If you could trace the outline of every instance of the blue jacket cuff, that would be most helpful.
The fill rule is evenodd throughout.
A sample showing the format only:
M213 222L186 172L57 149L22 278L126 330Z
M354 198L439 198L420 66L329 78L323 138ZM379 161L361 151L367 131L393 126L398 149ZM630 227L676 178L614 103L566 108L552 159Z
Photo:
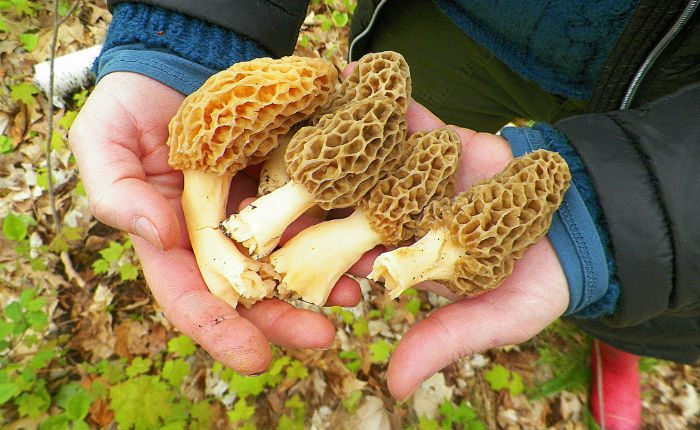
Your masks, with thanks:
M600 226L598 226L579 190L588 180L584 169L572 168L572 184L566 193L559 209L554 215L548 236L560 260L568 282L570 293L570 303L564 315L591 318L614 312L619 294L619 285L610 282L611 277L604 242L599 234ZM501 133L510 143L513 153L517 157L540 148L558 152L564 157L569 165L582 167L582 163L572 148L565 150L568 145L564 136L547 126L539 124L533 128L506 127ZM586 192L593 192L591 187Z
M216 25L160 8L138 3L120 3L113 9L113 16L101 54L96 61L93 68L98 80L109 72L126 71L140 73L153 78L185 94L189 94L199 87L209 76L235 63L271 55L254 41Z

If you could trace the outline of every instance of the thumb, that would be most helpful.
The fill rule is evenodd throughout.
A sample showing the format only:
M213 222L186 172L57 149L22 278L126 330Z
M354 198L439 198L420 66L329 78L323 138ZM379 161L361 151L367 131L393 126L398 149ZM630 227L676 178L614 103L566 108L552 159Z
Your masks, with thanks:
M143 238L159 249L168 249L176 245L179 235L179 225L175 211L166 198L149 183L139 156L131 149L113 139L104 127L94 127L93 124L103 123L96 118L89 118L90 111L84 109L79 115L70 131L70 141L90 202L94 216L103 223Z

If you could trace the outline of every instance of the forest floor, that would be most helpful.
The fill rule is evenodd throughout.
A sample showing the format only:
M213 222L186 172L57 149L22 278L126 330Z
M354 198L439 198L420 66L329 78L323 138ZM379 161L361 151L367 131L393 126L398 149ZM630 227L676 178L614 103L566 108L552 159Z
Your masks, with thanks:
M426 381L408 401L399 404L390 397L385 383L388 359L395 344L412 324L446 302L431 293L413 291L392 302L377 287L364 282L363 301L354 308L322 308L338 329L335 347L322 351L276 349L270 370L258 377L243 377L223 367L169 324L149 292L127 236L93 219L67 140L68 129L92 87L79 88L64 97L65 106L54 110L53 131L49 137L47 96L33 82L33 65L49 59L52 31L51 2L43 0L0 0L0 218L3 228L0 245L0 429L165 428L354 429L358 428L385 429L578 429L595 428L588 410L588 395L590 339L572 326L559 321L522 345L494 349L462 359ZM687 429L700 427L700 368L647 358L642 360L643 421L647 429ZM341 69L345 66L347 33L355 1L317 1L312 1L297 44L298 54L325 57ZM111 18L104 1L85 1L65 19L58 34L57 53L61 55L101 43ZM54 222L49 195L46 143L50 146L53 187L60 231ZM59 12L66 15L72 2L61 0Z

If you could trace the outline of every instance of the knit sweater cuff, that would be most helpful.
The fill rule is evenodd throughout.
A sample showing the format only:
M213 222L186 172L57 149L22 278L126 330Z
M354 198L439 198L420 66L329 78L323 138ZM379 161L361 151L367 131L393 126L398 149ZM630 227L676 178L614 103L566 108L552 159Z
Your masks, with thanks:
M531 128L507 127L501 133L509 141L515 157L540 148L556 151L568 162L572 175L572 184L566 193L559 209L554 215L548 236L560 260L568 281L570 293L570 304L564 315L586 318L591 318L613 313L616 307L619 294L619 286L614 279L614 262L608 246L607 233L602 225L602 213L597 203L596 196L581 160L562 134L546 124L538 124Z
M266 50L252 40L216 25L164 9L139 3L121 3L115 6L112 19L103 48L103 53L116 46L135 44L142 44L148 47L169 51L180 57L216 71L225 69L234 63L271 55Z

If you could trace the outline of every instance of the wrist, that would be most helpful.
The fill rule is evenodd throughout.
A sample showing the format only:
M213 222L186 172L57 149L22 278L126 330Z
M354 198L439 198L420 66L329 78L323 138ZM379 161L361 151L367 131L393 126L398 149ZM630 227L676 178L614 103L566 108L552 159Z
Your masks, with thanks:
M566 159L572 174L572 183L559 209L554 215L548 236L558 256L567 278L570 292L570 303L564 315L587 317L595 317L614 312L619 292L619 287L613 278L614 266L611 254L607 248L607 240L600 210L596 211L595 204L595 194L583 166L574 149L570 147L563 136L554 129L544 124L538 124L532 128L507 127L501 133L509 143L515 157L536 149L542 148L558 152Z
M113 18L100 56L95 62L93 68L98 80L107 74L117 71L126 71L138 73L151 77L185 94L191 93L213 74L235 63L265 56L269 56L268 52L255 42L227 29L184 15L164 9L139 3L120 3L113 9Z

